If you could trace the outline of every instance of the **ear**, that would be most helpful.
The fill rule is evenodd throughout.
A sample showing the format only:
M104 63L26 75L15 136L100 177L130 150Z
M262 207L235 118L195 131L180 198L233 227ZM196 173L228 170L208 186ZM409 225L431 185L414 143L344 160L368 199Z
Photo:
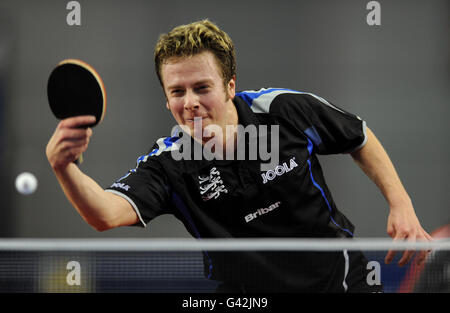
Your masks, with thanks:
M166 107L169 111L170 109L169 104L167 100L166 102Z
M228 83L227 89L228 95L232 100L235 96L236 90L236 76L234 75Z

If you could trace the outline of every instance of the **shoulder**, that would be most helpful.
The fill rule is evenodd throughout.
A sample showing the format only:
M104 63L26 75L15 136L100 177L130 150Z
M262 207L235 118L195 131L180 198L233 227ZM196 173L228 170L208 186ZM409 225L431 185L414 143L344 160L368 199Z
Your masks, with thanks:
M116 181L118 182L132 175L133 177L137 174L148 175L148 174L157 175L163 175L165 166L164 165L169 156L170 158L170 152L176 150L180 149L178 142L180 138L176 133L174 136L168 137L162 137L158 139L147 153L138 157L136 161L136 166L128 171L128 173Z
M150 150L147 156L148 157L156 157L161 155L166 152L169 152L177 150L180 148L179 142L181 138L176 133L174 136L166 137L162 137L157 140L156 141L153 146Z
M167 154L173 151L181 149L179 143L180 137L177 135L167 137L162 137L155 141L153 145L149 150L147 154L142 155L138 157L137 161L136 168L140 168L140 165L152 163L157 162L161 162Z
M285 88L262 88L259 90L250 90L238 92L236 95L246 102L250 107L254 113L288 114L291 108L300 109L304 107L310 108L314 103L318 102L322 104L332 106L329 102L315 94L309 92L301 91Z

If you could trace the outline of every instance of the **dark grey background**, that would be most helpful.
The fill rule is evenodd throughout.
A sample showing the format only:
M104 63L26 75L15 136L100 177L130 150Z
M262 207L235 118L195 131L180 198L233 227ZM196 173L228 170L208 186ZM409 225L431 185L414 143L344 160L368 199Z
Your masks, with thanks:
M153 68L153 47L159 35L177 25L208 17L230 34L236 46L238 63L237 84L239 90L267 87L284 87L316 93L341 107L362 117L384 145L413 201L418 217L428 231L450 222L448 177L449 173L449 95L450 5L447 0L381 1L381 26L367 26L367 1L261 1L81 1L81 26L67 26L66 21L66 1L2 1L0 7L0 70L5 90L3 111L0 117L3 134L1 180L0 237L169 237L188 236L181 223L170 216L162 216L150 223L147 229L127 227L98 233L85 223L67 201L52 172L45 157L45 147L57 124L48 107L46 96L46 84L49 73L57 62L66 58L81 58L93 65L103 77L108 95L108 111L103 124L96 128L88 150L84 155L83 171L105 187L134 167L137 157L146 152L157 138L168 135L175 122L165 107L164 98ZM349 155L321 157L330 189L338 206L356 225L356 235L363 237L386 237L387 205L377 188L353 162ZM39 183L37 191L29 196L19 195L14 186L15 177L25 171L33 172Z

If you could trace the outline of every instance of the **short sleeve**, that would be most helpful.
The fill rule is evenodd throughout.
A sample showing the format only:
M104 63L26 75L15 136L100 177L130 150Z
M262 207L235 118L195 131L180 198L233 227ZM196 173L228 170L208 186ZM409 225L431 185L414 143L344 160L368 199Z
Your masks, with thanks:
M115 182L109 187L104 190L108 191L124 198L130 203L140 219L141 224L145 227L147 223L156 217L162 214L168 213L169 203L168 198L169 190L167 177L161 165L154 156L148 155L141 156L137 160L137 167L131 170L124 176Z
M349 153L356 151L364 146L366 142L366 126L364 121L354 114L347 112L322 98L310 93L297 93L284 93L275 97L271 106L271 111L279 114L290 121L310 139L314 146L314 151L319 154L326 154Z

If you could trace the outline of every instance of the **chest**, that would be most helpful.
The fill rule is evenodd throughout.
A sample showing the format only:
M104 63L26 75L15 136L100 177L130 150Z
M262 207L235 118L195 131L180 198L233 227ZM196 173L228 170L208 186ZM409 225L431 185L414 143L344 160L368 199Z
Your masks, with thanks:
M278 202L289 203L291 198L297 199L305 185L304 181L309 171L308 161L311 156L308 150L308 141L305 136L287 127L280 127L275 137L271 131L266 137L259 138L256 145L250 139L245 147L246 151L244 159L222 160L213 160L209 162L192 163L187 172L182 175L182 182L188 190L190 196L195 205L206 210L229 216L236 214L240 215L242 220L242 214L260 208L267 208Z

